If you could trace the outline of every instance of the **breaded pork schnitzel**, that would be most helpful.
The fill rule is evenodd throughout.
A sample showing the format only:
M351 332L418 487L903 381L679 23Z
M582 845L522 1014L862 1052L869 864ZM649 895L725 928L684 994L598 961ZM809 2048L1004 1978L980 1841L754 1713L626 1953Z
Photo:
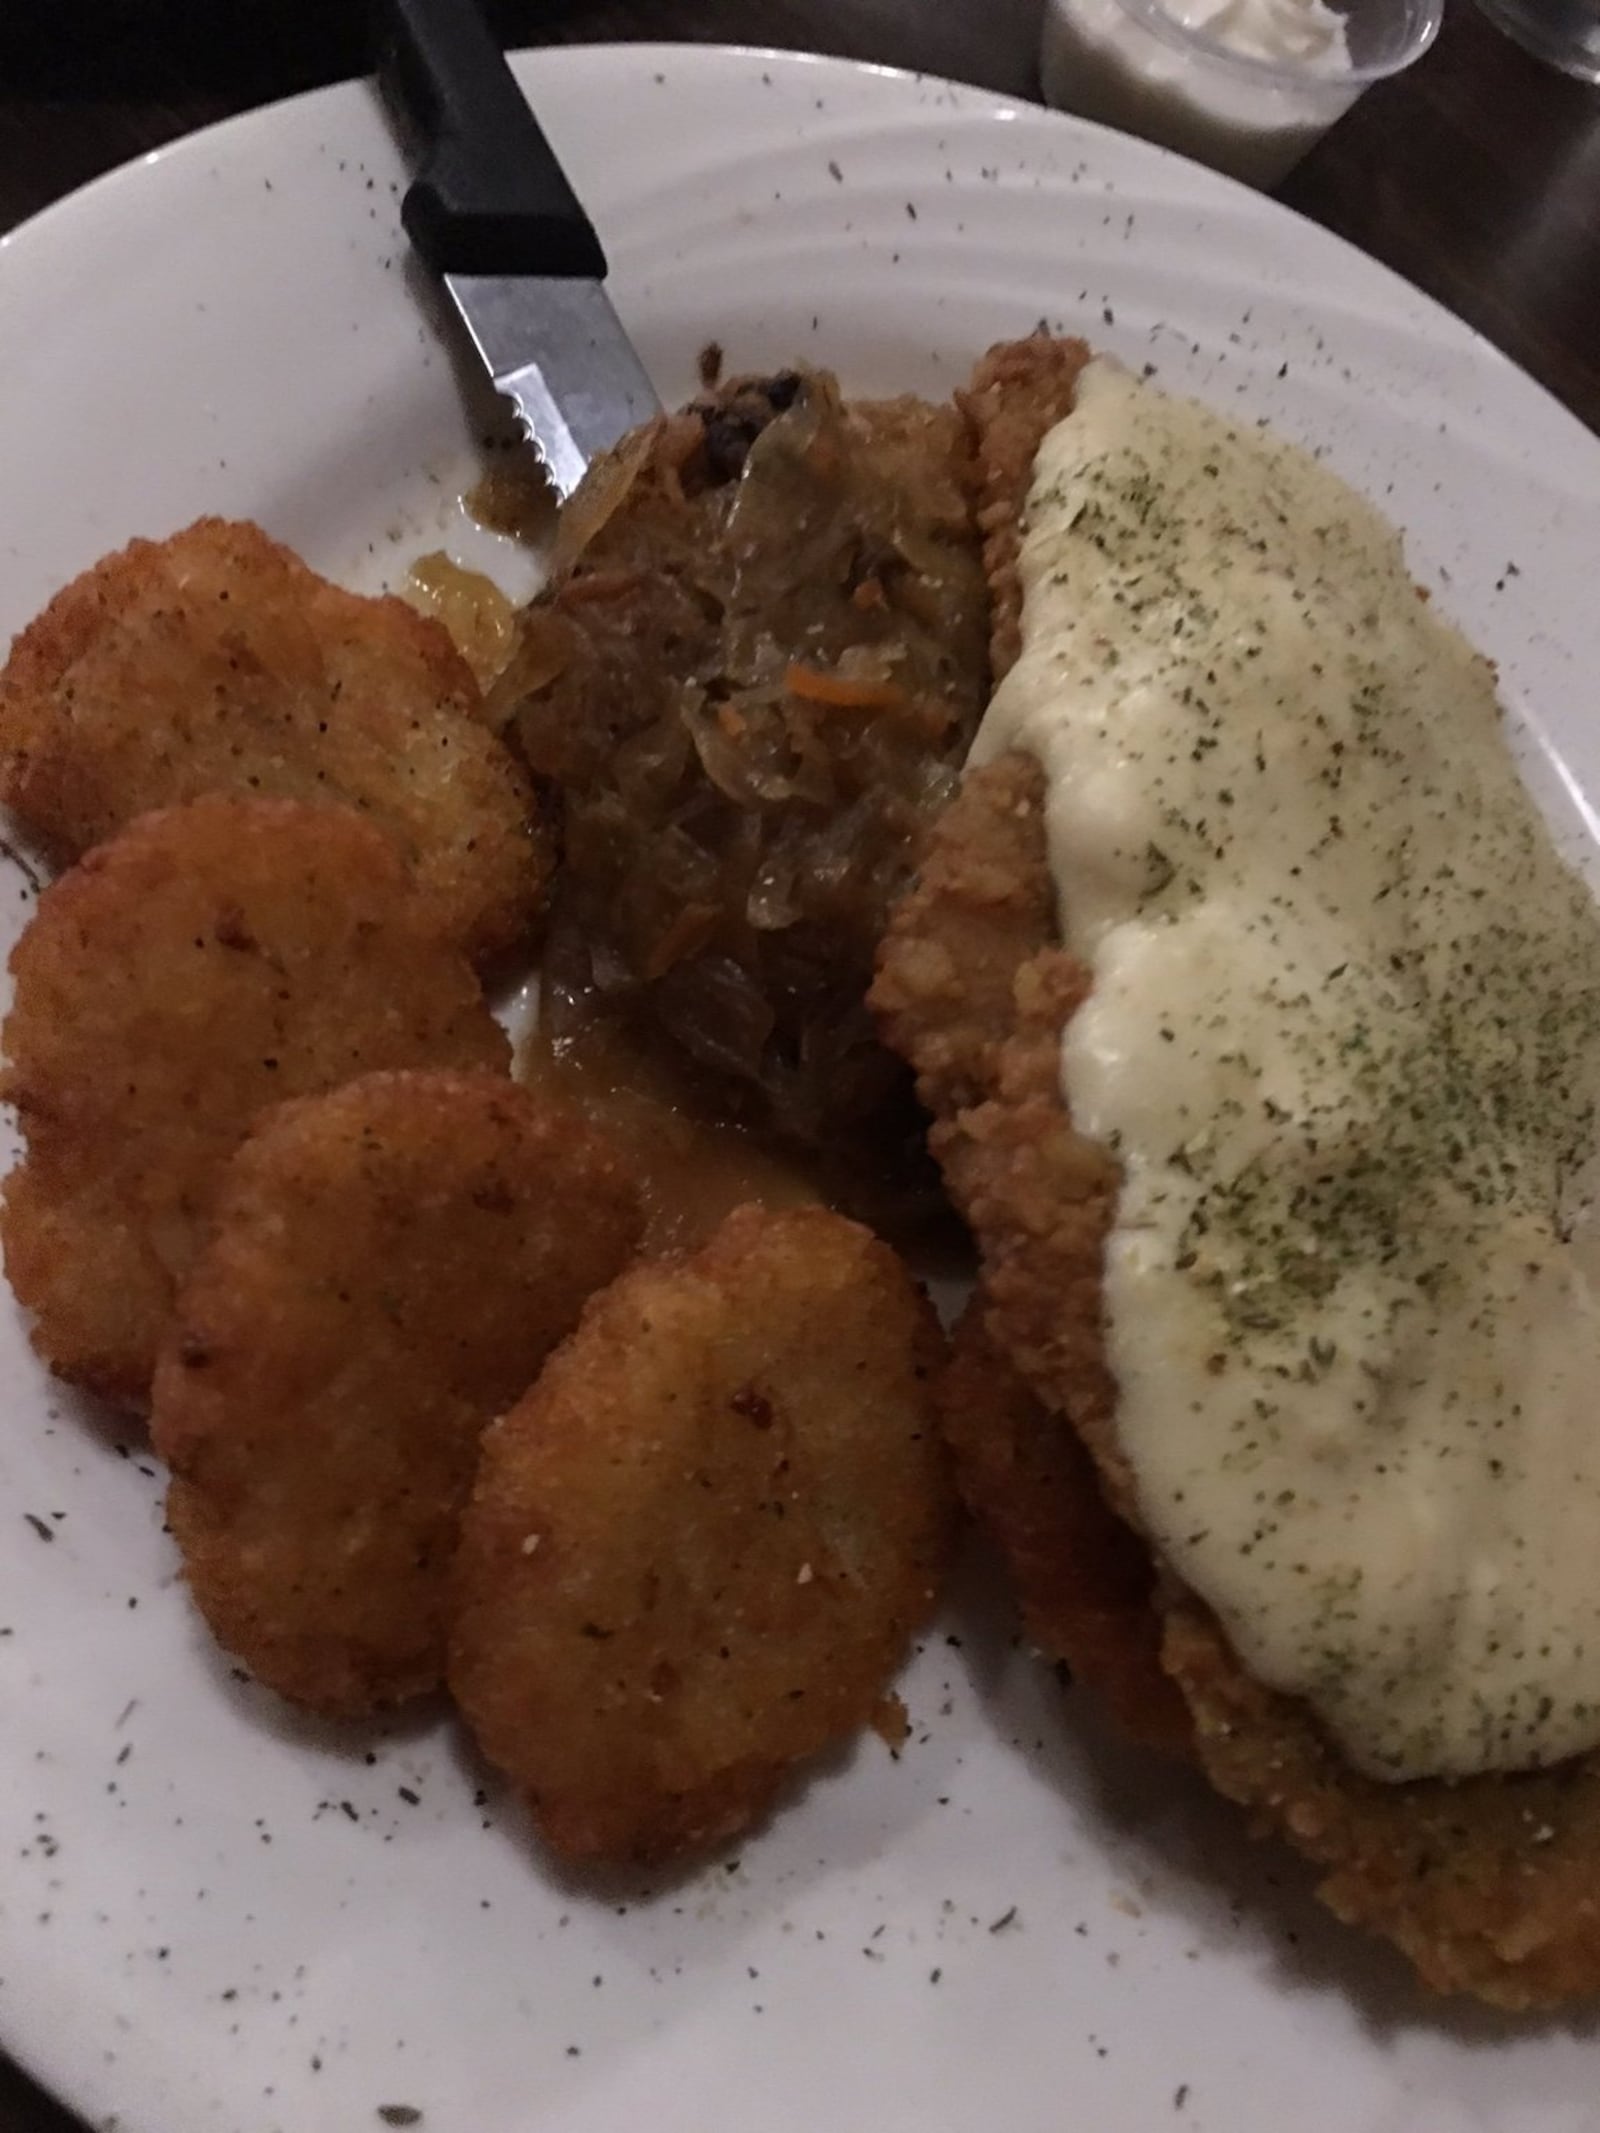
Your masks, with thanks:
M1057 1036L1082 993L1071 963L1040 929L1031 950L1019 913L1043 910L1048 880L1036 765L1011 757L971 775L935 832L921 881L895 917L875 997L892 1040L929 1067L920 1088L936 1118L932 1143L984 1253L985 1332L1055 1414L1068 1416L1094 1454L1102 1495L1137 1530L1138 1504L1114 1435L1115 1391L1104 1358L1097 1268L1114 1203L1115 1167L1074 1132L1058 1091ZM1188 1706L1194 1749L1212 1782L1328 1871L1320 1893L1340 1917L1393 1939L1435 1989L1467 1991L1509 2009L1547 2004L1600 1989L1600 1758L1587 1757L1544 1772L1384 1785L1350 1770L1301 1704L1252 1682L1203 1605L1159 1573L1152 1587L1162 1662ZM1136 1658L1114 1688L1070 1615L1053 1614L1051 1632L1036 1626L1037 1601L1003 1522L1021 1519L1064 1530L1050 1495L1033 1486L995 1500L990 1482L968 1488L975 1511L1006 1548L1036 1637L1104 1689L1114 1708L1143 1708L1148 1682ZM990 999L1009 971L1012 1006L1008 1021L980 1032L967 1020L962 945L984 943L973 993ZM1001 1458L1007 1405L996 1397L984 1454ZM1047 1490L1073 1485L1074 1468L1057 1460ZM1116 1587L1096 1586L1091 1603L1115 1605ZM1011 931L1010 959L986 950Z
M934 830L918 883L891 921L874 998L888 1037L913 1064L934 1119L933 1146L983 1252L983 1330L1051 1412L1066 1417L1089 1450L1107 1507L1136 1532L1146 1532L1133 1475L1116 1436L1118 1389L1106 1359L1101 1267L1121 1181L1116 1159L1076 1130L1061 1093L1060 1034L1088 993L1087 970L1059 945L1042 807L1044 778L1032 758L1012 753L973 771ZM1321 1894L1338 1915L1394 1940L1429 1984L1517 2009L1600 1990L1600 1756L1584 1755L1541 1771L1385 1783L1357 1772L1304 1703L1253 1681L1209 1612L1152 1552L1161 1664L1184 1698L1194 1750L1211 1780L1326 1870ZM1059 365L1039 349L1038 436L1057 418ZM1026 400L1030 343L1003 353L1015 419ZM987 1507L990 1526L1051 1515L1046 1495ZM1048 1487L1058 1491L1070 1469L1054 1462ZM1006 464L1022 463L1013 426ZM1025 1606L1038 1609L1018 1559ZM1011 1427L997 1406L994 1437ZM986 1484L973 1494L983 1516Z
M1070 1425L1040 1402L988 1333L981 1289L955 1328L950 1361L939 1381L936 1399L964 1503L998 1548L1009 1573L1027 1633L1043 1655L1066 1663L1074 1680L1101 1696L1128 1737L1171 1753L1192 1756L1192 1727L1184 1703L1160 1664L1161 1623L1153 1605L1154 1570L1148 1550L1107 1504L1088 1453Z

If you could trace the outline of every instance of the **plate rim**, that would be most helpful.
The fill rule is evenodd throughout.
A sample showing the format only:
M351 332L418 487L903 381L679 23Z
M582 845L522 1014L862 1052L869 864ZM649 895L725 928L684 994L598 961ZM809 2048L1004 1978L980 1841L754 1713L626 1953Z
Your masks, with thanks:
M1157 168L1179 168L1200 182L1200 207L1208 190L1274 222L1284 217L1309 233L1317 247L1335 247L1348 264L1430 313L1483 358L1538 395L1590 449L1600 451L1600 433L1482 331L1386 262L1286 202L1163 146L1019 94L993 90L932 72L803 49L719 41L654 40L574 41L509 48L506 56L519 80L548 66L670 63L719 65L731 62L841 75L855 81L872 80L893 92L921 88L952 92L972 114L993 119L1019 114L1095 143L1108 142ZM38 244L50 242L110 197L226 143L263 133L292 113L297 120L352 94L368 94L384 110L375 75L352 75L226 115L124 160L41 208L0 236L0 289L21 255L24 271L33 271L28 256Z

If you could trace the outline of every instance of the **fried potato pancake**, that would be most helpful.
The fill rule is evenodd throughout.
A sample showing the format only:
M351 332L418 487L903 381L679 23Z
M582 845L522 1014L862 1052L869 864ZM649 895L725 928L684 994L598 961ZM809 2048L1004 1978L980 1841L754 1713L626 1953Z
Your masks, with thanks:
M415 870L422 899L440 928L477 960L506 946L524 931L550 862L534 829L532 792L523 773L482 719L478 688L442 626L395 598L362 598L327 582L253 524L207 518L161 542L137 540L69 583L17 639L0 680L0 796L60 863L72 861L143 813L218 790L351 805L389 832Z
M525 1791L548 1842L577 1859L658 1859L726 1839L765 1811L787 1769L871 1720L913 1631L931 1609L952 1543L953 1499L930 1392L944 1344L931 1309L894 1254L859 1226L819 1208L774 1212L738 1209L695 1257L638 1268L595 1298L527 1398L487 1433L459 1554L450 1683L485 1753Z
M1090 1456L1070 1426L1038 1401L985 1330L982 1294L976 1295L955 1330L950 1361L937 1384L937 1403L961 1498L1006 1563L1028 1636L1045 1656L1065 1663L1074 1679L1104 1699L1126 1736L1163 1751L1192 1756L1192 1727L1184 1702L1160 1665L1160 1624L1153 1606L1154 1573L1149 1551L1107 1505Z
M1040 771L1029 759L1009 755L971 774L933 832L919 882L894 915L874 995L887 1034L918 1070L921 1093L937 1115L932 1138L955 1200L972 1224L983 1257L982 1328L1048 1411L1066 1415L1092 1455L1110 1515L1141 1530L1134 1481L1115 1439L1115 1387L1104 1357L1099 1267L1116 1195L1115 1164L1074 1130L1059 1092L1059 1035L1087 984L1083 968L1053 943ZM1253 1809L1257 1829L1280 1834L1328 1872L1319 1893L1338 1916L1393 1940L1434 1990L1464 1992L1513 2010L1600 1992L1600 1907L1594 1863L1600 1852L1600 1755L1544 1772L1381 1785L1349 1769L1304 1706L1253 1681L1204 1607L1154 1561L1152 1599L1163 1664L1188 1708L1194 1752L1216 1788ZM974 1489L975 1453L1004 1472L1016 1419L998 1393L986 1428L971 1410L962 1447L963 1477L986 1524L997 1525L1030 1611L1041 1607L1026 1549L1037 1535L1066 1531L1058 1480L1014 1463L997 1508L990 1474ZM1101 1646L1099 1685L1122 1715L1144 1711L1148 1643ZM1092 1534L1075 1574L1087 1586L1099 1576Z
M484 1426L524 1393L591 1293L622 1271L640 1238L639 1200L617 1156L589 1126L493 1073L382 1072L268 1111L224 1169L211 1238L181 1290L154 1380L151 1438L174 1472L167 1507L194 1598L220 1643L281 1695L330 1715L355 1715L435 1689L443 1678L448 1572Z
M35 1314L34 1346L58 1374L129 1407L142 1408L174 1293L198 1252L220 1168L267 1103L324 1090L373 1069L421 1066L508 1068L509 1048L464 957L438 938L391 840L347 809L214 796L143 818L47 888L11 959L15 998L2 1035L7 1061L1 1093L17 1106L28 1152L6 1183L0 1226L7 1273L20 1302Z

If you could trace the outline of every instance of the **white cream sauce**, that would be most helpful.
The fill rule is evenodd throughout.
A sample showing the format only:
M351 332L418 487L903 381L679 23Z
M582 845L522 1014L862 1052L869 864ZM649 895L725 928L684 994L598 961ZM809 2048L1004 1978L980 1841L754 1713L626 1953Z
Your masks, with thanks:
M1045 765L1050 852L1066 942L1093 967L1094 989L1063 1038L1063 1092L1079 1125L1120 1154L1125 1177L1104 1277L1108 1347L1120 1391L1118 1427L1152 1537L1262 1681L1308 1699L1358 1768L1387 1779L1531 1767L1600 1743L1600 1238L1588 1204L1600 1087L1600 914L1558 854L1507 753L1490 668L1413 590L1398 537L1373 508L1303 452L1096 361L1036 460L1023 555L1024 653L989 710L973 760L1022 746Z
M1345 18L1319 0L1163 0L1166 12L1185 28L1199 29L1230 50L1250 58L1271 62L1289 62L1332 79L1349 72L1351 64Z

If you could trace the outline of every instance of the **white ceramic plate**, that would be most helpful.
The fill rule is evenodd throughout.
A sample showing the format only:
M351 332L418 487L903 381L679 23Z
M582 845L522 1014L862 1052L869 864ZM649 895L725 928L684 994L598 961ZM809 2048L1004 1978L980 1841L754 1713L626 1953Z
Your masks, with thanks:
M915 1738L897 1765L874 1739L814 1776L738 1857L652 1887L567 1878L541 1858L518 1811L435 1716L372 1737L304 1725L231 1675L193 1623L160 1527L158 1478L138 1444L61 1397L33 1365L13 1313L0 1319L0 1851L0 2037L91 2120L132 2133L376 2133L418 2111L422 2133L815 2133L816 2127L1192 2133L1571 2133L1594 2124L1594 2035L1586 2025L1510 2025L1421 2003L1397 1960L1323 1919L1300 1871L1185 1777L1118 1750L1014 1641L980 1566L907 1675ZM823 359L856 388L949 388L985 344L1046 319L1319 446L1407 527L1417 570L1501 664L1536 782L1579 841L1600 781L1600 724L1589 715L1600 658L1600 443L1464 328L1361 257L1262 199L1134 142L978 94L833 63L695 49L605 48L529 57L522 72L611 249L616 297L666 395L688 391L699 345L715 333L738 364ZM189 139L69 200L0 246L0 633L18 627L64 579L134 532L160 534L205 511L254 515L329 571L376 585L437 539L473 459L474 425L396 224L401 168L372 96L348 86ZM29 912L24 882L0 875L7 939Z

